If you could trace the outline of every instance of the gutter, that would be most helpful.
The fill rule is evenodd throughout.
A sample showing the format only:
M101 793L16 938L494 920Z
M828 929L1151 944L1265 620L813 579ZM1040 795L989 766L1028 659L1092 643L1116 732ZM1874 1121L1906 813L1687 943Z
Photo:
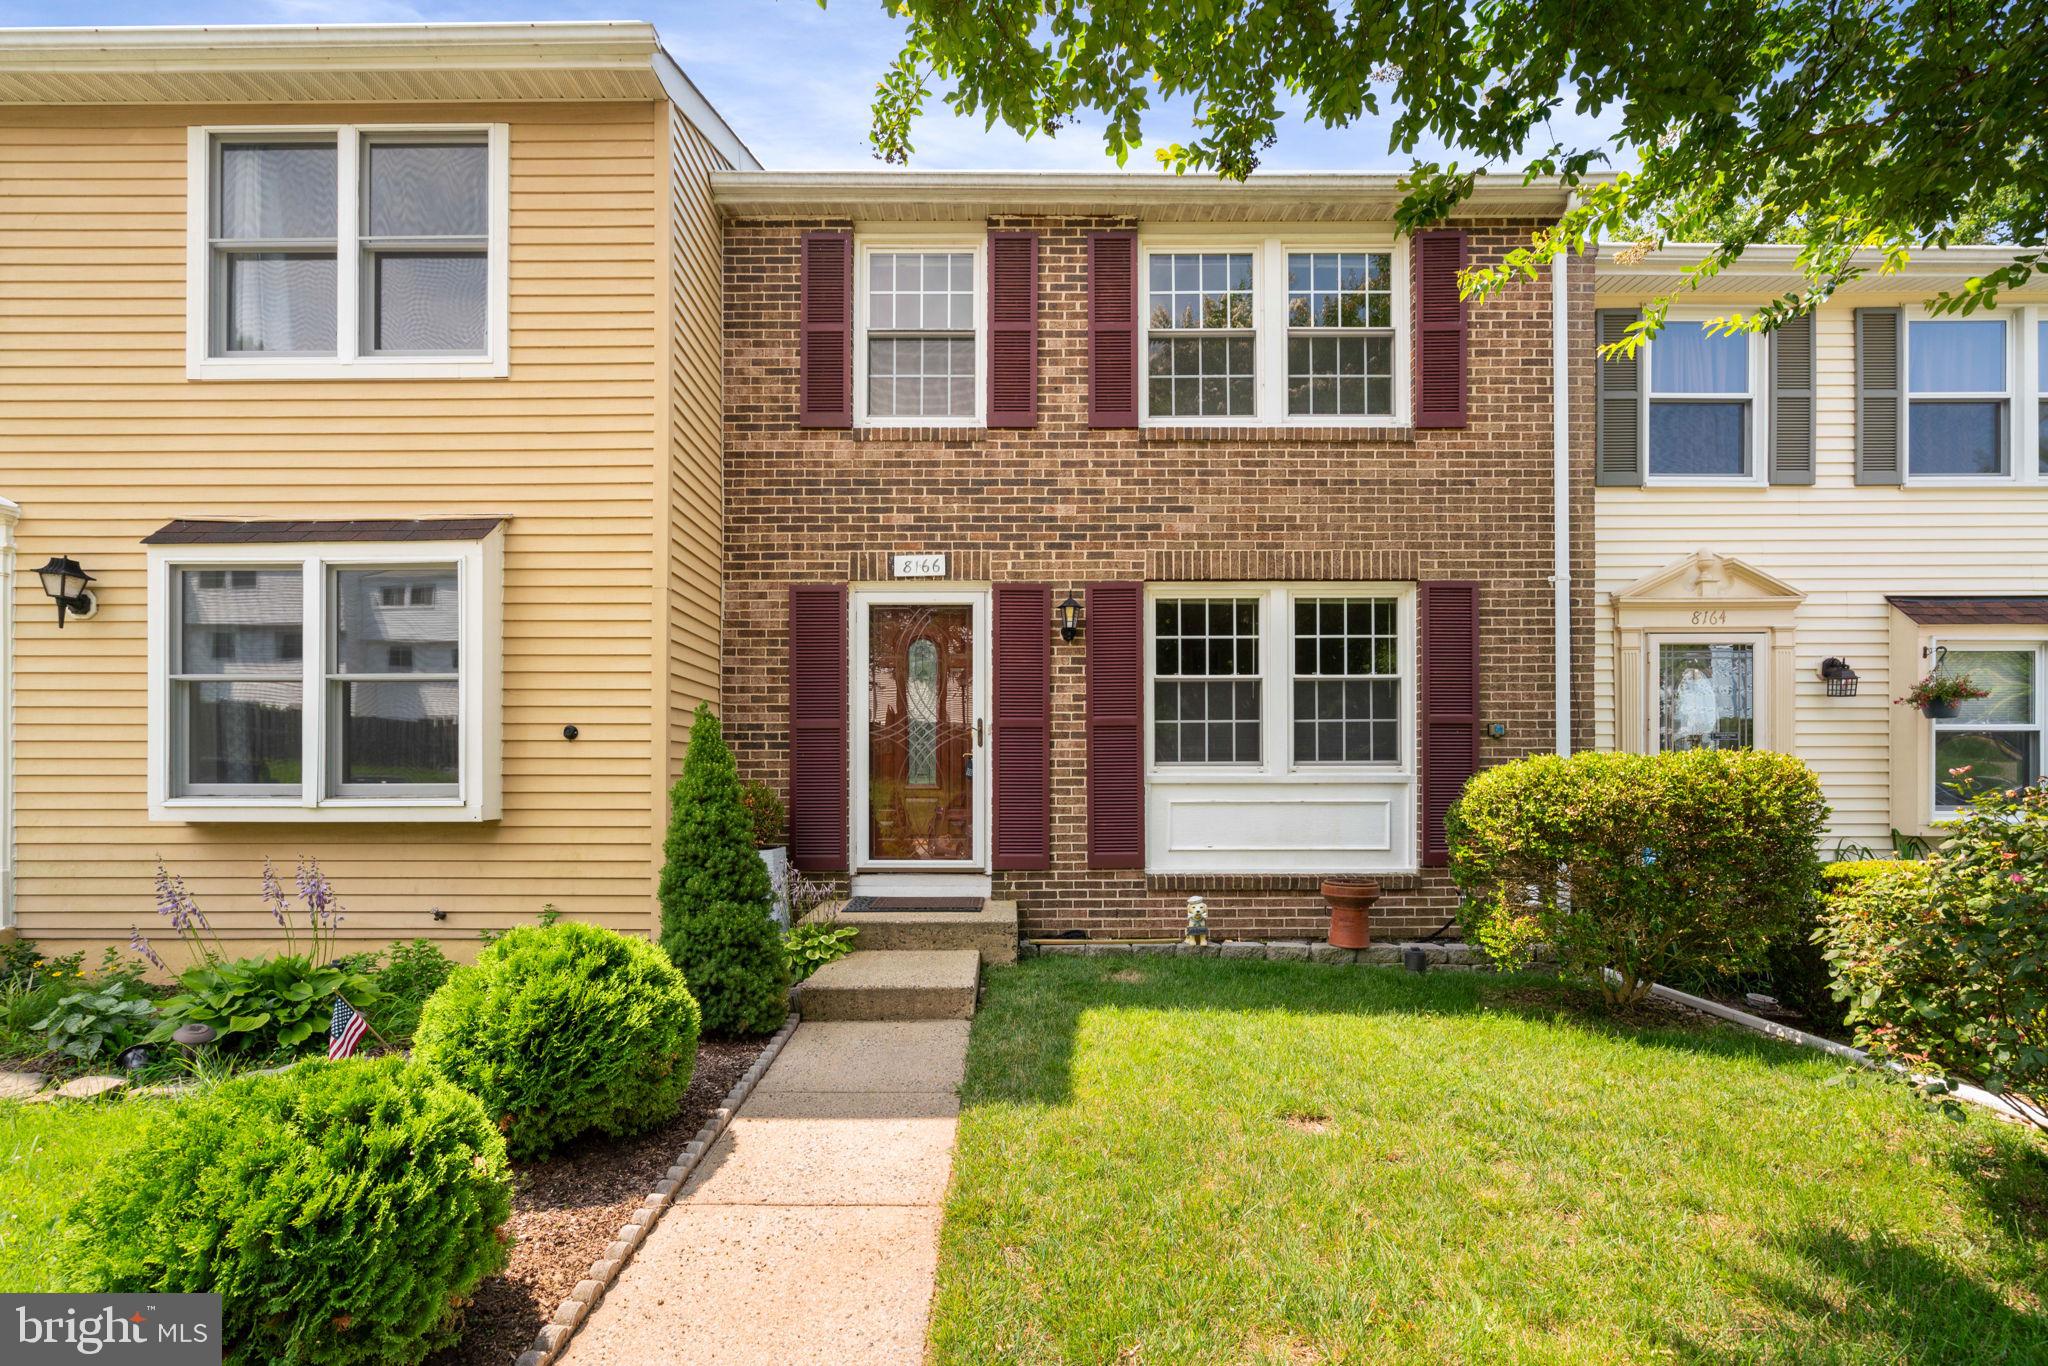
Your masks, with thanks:
M1552 265L1551 278L1553 369L1553 564L1550 580L1553 589L1555 752L1567 757L1572 751L1571 566L1570 323L1568 312L1570 256L1561 254Z

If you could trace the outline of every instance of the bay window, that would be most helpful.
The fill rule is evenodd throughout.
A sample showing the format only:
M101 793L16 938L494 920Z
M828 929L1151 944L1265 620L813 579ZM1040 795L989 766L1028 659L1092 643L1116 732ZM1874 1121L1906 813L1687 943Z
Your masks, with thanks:
M364 376L476 377L506 374L507 135L503 126L395 127L339 126L191 130L188 374L195 379Z
M2041 780L2043 714L2041 681L2043 646L2038 643L2005 644L1972 640L1947 646L1937 671L1949 675L1965 675L1989 695L1959 703L1956 717L1933 719L1932 801L1937 819L1964 806L1972 789L2025 787Z
M1747 334L1714 334L1704 320L1671 320L1648 343L1649 392L1647 398L1647 473L1650 478L1709 479L1747 479L1754 475L1753 439L1756 381L1753 339Z
M1359 243L1352 234L1307 232L1304 237L1220 238L1161 227L1141 242L1142 425L1400 425L1408 416L1406 248Z
M1998 477L2009 472L2008 439L2011 370L2007 322L2004 318L1920 319L1907 322L1908 471L1914 477Z
M1147 867L1162 872L1389 871L1414 867L1414 593L1412 584L1153 584L1147 606Z
M366 544L152 546L151 806L153 819L304 820L351 819L477 820L494 818L497 806L498 542L481 541Z

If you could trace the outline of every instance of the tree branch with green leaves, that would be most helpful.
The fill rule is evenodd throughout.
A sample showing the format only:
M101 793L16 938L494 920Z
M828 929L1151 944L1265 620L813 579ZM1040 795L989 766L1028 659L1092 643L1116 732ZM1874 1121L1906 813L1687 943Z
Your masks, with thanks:
M1643 255L1672 243L1699 243L1699 258L1618 347L1627 352L1660 326L1673 296L1692 292L1761 242L1796 244L1800 287L1718 323L1723 330L1768 330L1817 306L1855 278L1899 271L1916 251L1973 241L2015 244L2013 259L1927 301L1935 313L1973 313L2048 268L2048 147L2048 0L1710 0L1687 6L1638 0L1351 0L883 0L906 25L902 49L876 89L872 142L878 157L899 164L913 157L912 129L937 92L951 112L1038 138L1098 120L1108 152L1124 165L1164 100L1191 101L1193 136L1154 151L1163 168L1242 179L1255 170L1290 116L1340 130L1385 113L1391 120L1390 152L1411 158L1395 222L1409 232L1452 217L1483 171L1556 177L1577 192L1563 217L1496 262L1472 267L1460 282L1475 301L1603 242ZM1612 136L1573 139L1555 132L1555 117L1566 110L1611 126ZM1415 155L1425 145L1448 148L1443 161Z

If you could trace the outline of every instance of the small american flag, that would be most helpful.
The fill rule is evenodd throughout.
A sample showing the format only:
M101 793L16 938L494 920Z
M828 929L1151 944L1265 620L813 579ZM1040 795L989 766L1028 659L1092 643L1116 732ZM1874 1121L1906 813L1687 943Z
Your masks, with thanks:
M367 1028L367 1019L337 994L331 1019L328 1060L340 1060L351 1057Z

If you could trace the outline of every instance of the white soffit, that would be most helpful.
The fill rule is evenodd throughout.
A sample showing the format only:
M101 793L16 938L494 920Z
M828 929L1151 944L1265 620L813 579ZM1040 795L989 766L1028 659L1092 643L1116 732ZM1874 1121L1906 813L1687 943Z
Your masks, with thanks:
M1754 246L1724 272L1700 283L1697 289L1685 285L1683 271L1699 262L1711 248L1693 244L1675 244L1640 257L1627 246L1607 245L1600 248L1594 277L1598 303L1632 304L1677 290L1677 299L1725 300L1758 303L1803 289L1806 282L1796 266L1797 248L1778 245ZM1960 289L1966 282L2012 260L2019 248L1994 245L1965 245L1914 252L1904 272L1880 275L1881 253L1861 253L1857 258L1866 273L1838 289L1837 296L1869 302L1918 301L1942 291ZM2002 292L2000 300L2025 301L2048 298L2048 283L2038 278L2023 290Z
M864 222L961 222L1011 214L1133 217L1148 222L1390 222L1403 193L1401 173L1256 174L1243 183L1205 176L1141 173L846 171L784 172L734 171L713 174L714 197L728 218L853 218ZM1520 175L1484 179L1458 214L1458 220L1556 218L1566 207L1571 191L1547 178L1525 186Z

